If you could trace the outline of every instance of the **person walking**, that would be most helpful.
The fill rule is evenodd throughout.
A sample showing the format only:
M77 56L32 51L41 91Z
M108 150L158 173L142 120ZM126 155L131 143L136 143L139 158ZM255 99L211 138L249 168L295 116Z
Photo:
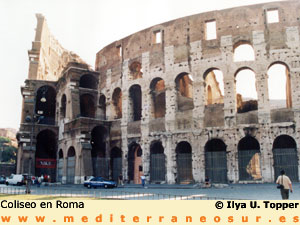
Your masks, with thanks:
M118 178L119 182L120 187L121 186L123 186L123 176L121 172Z
M142 186L144 189L145 185L145 177L143 173L140 177L141 179Z
M280 174L282 175L278 176L276 183L277 184L283 185L284 186L280 189L281 193L282 199L289 199L289 190L292 193L293 192L292 185L291 181L288 176L285 175L285 171L283 170L281 170Z

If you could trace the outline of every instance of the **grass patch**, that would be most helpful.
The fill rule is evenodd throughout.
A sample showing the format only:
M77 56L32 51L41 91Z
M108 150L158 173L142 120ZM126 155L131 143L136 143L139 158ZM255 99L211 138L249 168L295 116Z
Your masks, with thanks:
M57 196L39 195L14 195L4 194L0 194L0 199L11 200L59 200L63 199L68 200L100 200L99 198L85 197L73 197Z

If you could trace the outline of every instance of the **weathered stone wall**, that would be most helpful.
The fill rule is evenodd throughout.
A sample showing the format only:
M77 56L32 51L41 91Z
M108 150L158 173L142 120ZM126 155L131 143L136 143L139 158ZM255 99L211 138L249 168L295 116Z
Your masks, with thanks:
M18 172L27 172L29 165L28 158L34 158L34 152L25 149L31 139L34 146L36 133L45 129L44 125L33 126L24 119L34 111L35 92L43 85L56 87L56 102L55 125L50 127L57 136L57 154L61 150L63 159L62 178L63 183L68 181L67 160L70 147L75 148L76 164L74 182L79 183L83 181L84 177L92 175L92 130L100 126L109 135L104 138L106 148L105 157L109 162L113 146L122 149L122 172L126 180L133 165L130 161L132 146L140 145L142 152L142 165L137 171L146 175L147 180L151 182L152 156L155 149L151 149L152 143L160 142L164 153L159 157L165 157L164 178L159 182L176 183L179 177L178 146L183 143L188 143L191 148L192 179L188 182L203 182L206 174L207 143L216 139L224 142L226 167L224 169L227 182L240 182L239 153L238 149L241 138L254 137L259 144L261 179L254 182L273 182L275 177L273 146L274 140L281 135L289 135L299 144L300 122L300 80L299 19L300 5L299 1L285 1L241 7L204 13L178 19L154 26L112 43L98 52L95 65L96 72L90 70L88 66L77 62L77 57L68 59L77 63L63 65L64 53L58 54L52 53L52 48L60 49L58 43L44 43L49 35L43 16L38 15L37 35L32 52L36 56L31 56L29 78L22 90L24 100L20 133L24 141L19 141ZM237 114L236 85L235 75L243 68L250 68L255 73L258 108L254 110ZM271 109L268 91L268 68L275 63L280 63L287 66L289 85L287 85L287 107L283 109ZM155 118L153 96L150 85L153 80L158 78L164 80L164 87L161 91L165 93L165 117ZM255 56L254 60L237 62L233 60L234 50L242 43L251 44ZM133 121L134 96L130 95L129 90L134 85L138 85L141 89L141 119ZM218 68L223 74L224 96L221 96L219 88L215 79L205 80L206 74ZM89 94L95 108L93 116L82 116L82 107L85 103L81 96ZM207 41L205 24L209 21L216 21L216 38ZM175 80L188 74L181 82L191 84L188 89L189 96L182 96ZM80 79L86 75L95 80L96 88L80 87ZM266 13L270 10L278 10L279 22L269 24ZM222 99L207 105L207 84L213 87L213 99ZM116 89L120 89L121 101L116 104L113 94ZM62 116L62 98L66 96L65 116ZM297 145L295 158L299 157L300 149ZM99 103L100 96L105 96L105 103ZM179 107L179 102L187 105L189 107ZM122 114L117 115L116 106L122 107L117 110ZM45 52L50 46L50 55ZM33 127L36 132L30 137ZM300 171L299 162L296 171ZM156 39L159 32L161 39ZM102 114L105 107L106 116ZM51 82L45 80L58 80Z
M219 138L227 145L227 171L228 181L239 182L238 163L238 153L237 146L240 140L248 134L245 130L256 130L250 134L260 143L262 179L263 183L274 181L274 175L272 147L275 138L282 134L291 135L299 144L299 114L300 94L299 77L300 73L299 54L299 17L300 4L297 0L254 5L204 13L174 20L148 28L109 45L98 52L96 60L96 70L100 72L100 83L99 90L107 97L107 113L111 108L111 98L113 90L118 87L122 89L123 112L121 122L123 159L125 163L131 132L133 124L128 120L128 104L129 98L128 89L135 84L142 86L142 102L141 137L138 141L143 150L144 173L149 176L150 158L150 143L155 140L162 140L166 157L166 181L174 184L176 177L176 160L175 147L181 141L188 141L192 147L193 178L197 182L203 181L205 176L205 145L210 139ZM276 62L284 63L288 68L291 81L291 92L292 108L274 112L270 110L268 94L267 72L269 67ZM235 75L241 68L248 68L255 72L256 80L256 87L258 98L258 110L242 114L236 114L236 104ZM205 107L207 102L204 75L210 69L218 69L222 71L224 78L224 105ZM191 74L193 78L193 99L194 107L192 111L178 112L178 108L175 81L176 77L183 72ZM155 119L151 117L152 102L149 85L153 79L158 77L164 80L166 88L166 113L164 119ZM234 49L241 43L248 43L254 48L255 61L233 62ZM141 63L143 74L141 79L131 79L129 68L133 60ZM216 39L206 40L205 21L216 21ZM278 10L279 22L275 23L267 23L267 11L273 9ZM155 37L155 32L161 32L162 40L156 44ZM123 165L124 174L127 174L126 164ZM122 50L121 56L119 52L120 46Z

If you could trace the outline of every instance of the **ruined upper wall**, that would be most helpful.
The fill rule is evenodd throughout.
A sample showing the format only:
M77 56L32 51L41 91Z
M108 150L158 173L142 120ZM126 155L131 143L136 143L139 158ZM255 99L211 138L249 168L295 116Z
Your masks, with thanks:
M74 62L85 63L80 57L73 53L68 51L62 47L59 43L50 32L45 18L42 14L36 14L37 22L36 32L35 39L32 43L32 49L28 51L29 61L29 71L28 78L32 80L43 80L54 81L58 80L61 75L61 73L68 62Z
M285 48L287 39L285 28L290 27L299 26L299 17L300 1L283 1L239 7L217 11L213 11L190 16L174 20L154 26L131 35L125 38L108 45L97 53L95 68L100 71L112 70L112 76L120 71L122 67L121 64L125 59L130 61L137 60L141 61L142 53L150 52L150 69L160 66L164 66L164 48L170 46L174 46L174 59L175 63L186 61L190 60L190 43L201 41L202 56L204 59L217 56L221 54L220 48L226 46L226 37L230 35L234 46L243 40L253 44L253 32L260 31L264 32L265 42L269 44L266 46L267 50L278 49ZM216 20L216 26L217 38L213 40L206 40L205 22L213 20ZM272 9L278 9L279 19L279 23L267 23L266 12ZM161 31L162 39L161 43L155 43L155 32ZM120 45L122 52L121 56L119 52Z

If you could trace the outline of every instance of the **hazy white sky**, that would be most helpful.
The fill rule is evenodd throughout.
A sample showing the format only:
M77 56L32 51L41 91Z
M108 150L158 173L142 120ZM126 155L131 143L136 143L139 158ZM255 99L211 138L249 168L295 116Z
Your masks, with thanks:
M21 114L22 100L20 89L28 75L28 59L27 52L31 47L31 43L34 39L36 23L35 13L42 13L46 18L51 32L62 45L63 47L76 53L84 60L94 67L95 55L102 48L112 42L138 31L157 24L181 17L208 11L266 2L272 2L267 0L212 0L208 1L192 0L76 0L0 0L0 64L1 68L0 83L0 101L1 105L0 116L0 127L8 127L19 128Z

